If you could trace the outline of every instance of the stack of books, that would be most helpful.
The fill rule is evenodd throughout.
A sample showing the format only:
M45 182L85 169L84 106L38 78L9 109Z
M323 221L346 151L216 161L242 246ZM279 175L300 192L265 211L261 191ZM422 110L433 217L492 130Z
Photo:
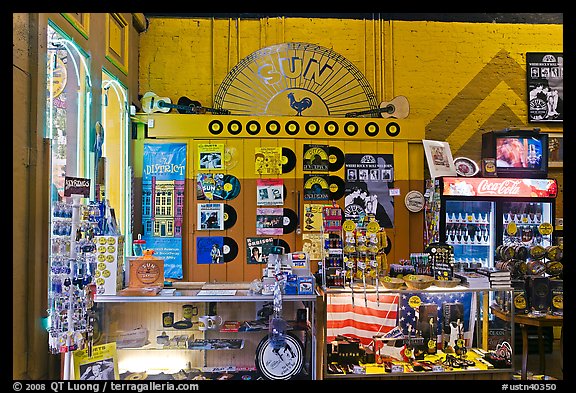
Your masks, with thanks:
M454 276L460 279L463 286L473 289L487 289L491 288L489 277L483 274L481 274L475 271L466 271L462 272L454 272Z
M496 268L492 267L481 267L475 269L475 273L476 272L485 276L488 277L490 284L490 288L509 288L512 286L511 279L511 275L510 271L506 270L500 270Z

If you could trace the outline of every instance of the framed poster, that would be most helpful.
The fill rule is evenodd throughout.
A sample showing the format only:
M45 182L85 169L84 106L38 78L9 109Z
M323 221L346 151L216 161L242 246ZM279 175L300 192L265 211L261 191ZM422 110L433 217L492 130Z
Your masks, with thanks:
M457 176L457 174L449 143L448 142L431 140L422 140L423 145L431 178L434 179L437 177L446 176Z
M389 192L393 189L394 169L394 158L392 154L345 154L345 171L346 175L344 205L344 219L353 221L359 226L364 226L370 221L370 217L374 217L381 227L388 228L393 228L394 218L394 196Z
M563 53L526 53L527 68L528 114L528 123L547 122L559 123L563 122Z
M562 133L548 133L548 146L549 150L548 165L550 167L563 167L563 156L564 142Z

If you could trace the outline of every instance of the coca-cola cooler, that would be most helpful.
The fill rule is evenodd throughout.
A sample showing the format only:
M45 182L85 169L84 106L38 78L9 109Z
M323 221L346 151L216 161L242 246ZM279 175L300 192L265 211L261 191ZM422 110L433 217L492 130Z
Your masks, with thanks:
M545 247L553 244L553 225L555 217L555 199L557 195L557 184L555 179L516 178L440 177L428 182L425 207L426 229L425 245L434 242L444 242L454 247L454 264L459 267L494 266L495 248L501 244L520 243L528 247L538 244Z

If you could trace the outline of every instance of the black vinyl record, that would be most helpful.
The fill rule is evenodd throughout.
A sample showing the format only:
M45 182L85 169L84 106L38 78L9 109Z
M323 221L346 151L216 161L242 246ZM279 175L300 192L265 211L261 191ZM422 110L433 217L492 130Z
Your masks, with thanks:
M232 175L225 174L223 180L224 184L223 186L224 190L221 193L222 199L227 200L231 200L238 196L240 192L241 188L240 182L238 178Z
M283 226L283 233L286 234L293 232L296 228L297 226L297 222L298 218L296 212L290 209L284 208L283 211L284 211Z
M232 238L228 237L224 237L224 243L223 247L224 261L225 263L233 261L237 256L238 254L238 246L236 242Z
M341 178L337 176L331 175L329 177L329 191L330 199L333 200L338 200L345 196L345 181Z
M288 173L294 169L296 164L296 155L291 149L282 147L282 173Z
M288 243L282 239L275 238L274 240L273 238L273 246L280 246L284 248L284 253L287 254L291 252L290 249L290 247Z
M390 253L392 245L391 242L390 238L386 235L387 243L386 248L385 246L383 250L386 255L388 255Z
M230 228L236 223L237 219L237 214L235 210L231 205L225 204L224 207L224 229L228 229Z
M333 172L337 171L343 167L345 160L345 156L343 152L337 147L333 146L329 146L329 171Z

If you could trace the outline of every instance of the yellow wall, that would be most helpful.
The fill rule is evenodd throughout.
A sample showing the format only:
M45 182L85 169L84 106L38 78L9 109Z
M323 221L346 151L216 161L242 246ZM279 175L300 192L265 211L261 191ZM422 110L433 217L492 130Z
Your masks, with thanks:
M415 120L424 125L424 139L449 141L454 157L466 156L480 162L481 134L486 131L514 127L532 128L541 127L543 131L562 132L562 124L527 124L527 91L525 60L525 52L563 52L563 25L542 25L478 23L416 22L349 19L270 18L244 20L240 19L178 18L151 18L148 29L140 35L139 94L151 91L176 101L181 95L199 101L205 106L212 106L218 87L237 63L262 48L287 42L307 42L331 49L355 65L368 81L380 101L389 101L399 95L406 96L411 104L408 120ZM421 172L416 171L406 189L422 189ZM408 252L418 252L421 245L411 239L408 247L395 259L408 257ZM171 127L178 136L194 137L194 130L187 132L177 127ZM562 191L562 169L552 169L550 175L558 179ZM346 142L345 153L353 151L362 141ZM562 217L560 192L557 215ZM402 171L401 165L395 162L395 171ZM141 175L136 164L135 177ZM420 155L410 154L410 160ZM135 160L142 160L136 153ZM273 137L270 143L278 143Z
M563 52L563 25L550 24L478 23L309 18L216 19L204 18L150 18L148 29L140 35L139 94L151 91L176 101L178 97L185 96L199 101L206 106L211 106L219 86L230 70L244 58L265 47L286 42L308 42L332 49L354 64L365 76L380 101L389 101L400 94L406 96L410 103L409 119L417 119L425 125L426 139L449 141L454 158L462 155L480 162L481 133L511 127L533 128L540 127L543 132L563 132L563 124L527 122L526 52ZM559 181L557 216L563 217L563 172L561 168L550 168L550 175Z

